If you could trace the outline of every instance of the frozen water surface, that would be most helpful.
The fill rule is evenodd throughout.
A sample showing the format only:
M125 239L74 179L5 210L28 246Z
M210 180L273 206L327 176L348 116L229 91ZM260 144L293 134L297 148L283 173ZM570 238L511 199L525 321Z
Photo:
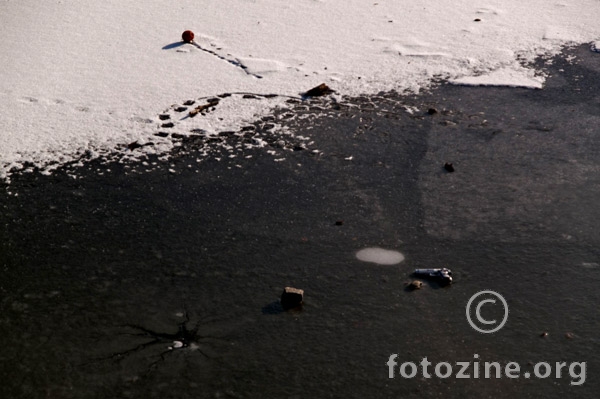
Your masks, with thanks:
M418 91L430 84L432 78L448 78L464 84L542 87L545 78L526 64L540 54L555 53L565 44L597 41L600 37L599 13L600 2L592 0L548 1L500 1L446 0L419 2L406 0L390 1L336 0L324 1L236 0L208 1L182 0L172 4L162 1L126 2L115 0L74 2L0 0L0 47L2 74L0 81L0 106L2 110L0 133L0 178L30 163L40 166L77 159L84 152L95 154L121 150L134 141L152 142L153 151L161 154L174 146L169 139L154 136L163 123L156 117L173 104L226 92L273 93L294 96L323 82L332 85L342 95L374 94L383 91ZM277 106L276 100L268 108L258 102L233 104L233 109L206 131L231 130ZM199 47L182 43L179 36L186 29L194 30ZM207 124L199 121L191 124L203 129Z

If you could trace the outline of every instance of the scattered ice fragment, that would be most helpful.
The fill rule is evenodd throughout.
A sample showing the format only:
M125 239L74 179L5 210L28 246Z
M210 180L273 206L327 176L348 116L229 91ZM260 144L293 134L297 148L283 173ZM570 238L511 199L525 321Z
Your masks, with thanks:
M532 72L522 68L508 68L503 68L484 74L476 76L467 76L451 80L450 83L459 85L474 86L496 86L519 87L537 89L542 89L545 78L538 76L533 76Z
M247 57L238 57L237 59L240 63L246 67L245 69L250 73L259 75L263 75L271 73L282 72L287 69L287 65L279 61L270 59L263 59Z
M383 265L392 265L400 263L404 260L404 255L397 251L384 249L376 247L369 247L358 251L356 254L357 259L362 260L360 261L375 263Z
M172 348L177 349L183 347L183 342L179 341L175 341L174 340Z

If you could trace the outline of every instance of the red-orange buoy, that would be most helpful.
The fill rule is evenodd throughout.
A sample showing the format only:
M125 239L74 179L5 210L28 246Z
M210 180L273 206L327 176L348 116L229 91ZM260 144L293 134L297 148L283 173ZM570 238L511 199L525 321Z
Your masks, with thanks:
M182 40L187 43L191 43L193 41L194 37L194 33L190 30L187 30L182 33Z

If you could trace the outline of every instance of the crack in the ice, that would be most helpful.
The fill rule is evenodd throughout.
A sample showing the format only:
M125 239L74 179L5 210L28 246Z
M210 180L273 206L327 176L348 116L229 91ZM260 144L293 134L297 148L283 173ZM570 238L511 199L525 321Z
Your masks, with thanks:
M158 358L146 367L145 375L150 374L157 366L165 360L167 355L181 349L189 348L199 353L210 360L214 358L201 348L200 344L206 340L219 340L219 337L200 335L198 330L203 320L198 321L191 330L187 327L190 320L187 311L184 311L185 320L178 324L178 331L175 333L170 333L155 331L137 324L129 324L121 326L138 331L134 333L122 333L122 335L127 335L139 337L147 337L151 340L138 344L131 348L121 351L112 353L108 356L97 358L82 365L84 365L111 360L119 362L134 354L142 351L147 348L160 344L170 344L167 349L158 354Z

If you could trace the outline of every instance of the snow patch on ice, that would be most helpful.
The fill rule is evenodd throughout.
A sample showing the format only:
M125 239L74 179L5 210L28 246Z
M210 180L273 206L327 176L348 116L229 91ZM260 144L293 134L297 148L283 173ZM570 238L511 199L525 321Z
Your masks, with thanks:
M477 86L500 86L517 87L535 89L540 89L543 87L544 79L542 76L535 76L531 70L512 68L502 68L497 70L476 76L468 76L454 79L450 79L450 83L458 85Z
M286 70L287 66L283 63L276 60L268 59L261 59L245 57L238 57L237 60L246 67L248 72L259 75L265 75L278 72L282 72Z

